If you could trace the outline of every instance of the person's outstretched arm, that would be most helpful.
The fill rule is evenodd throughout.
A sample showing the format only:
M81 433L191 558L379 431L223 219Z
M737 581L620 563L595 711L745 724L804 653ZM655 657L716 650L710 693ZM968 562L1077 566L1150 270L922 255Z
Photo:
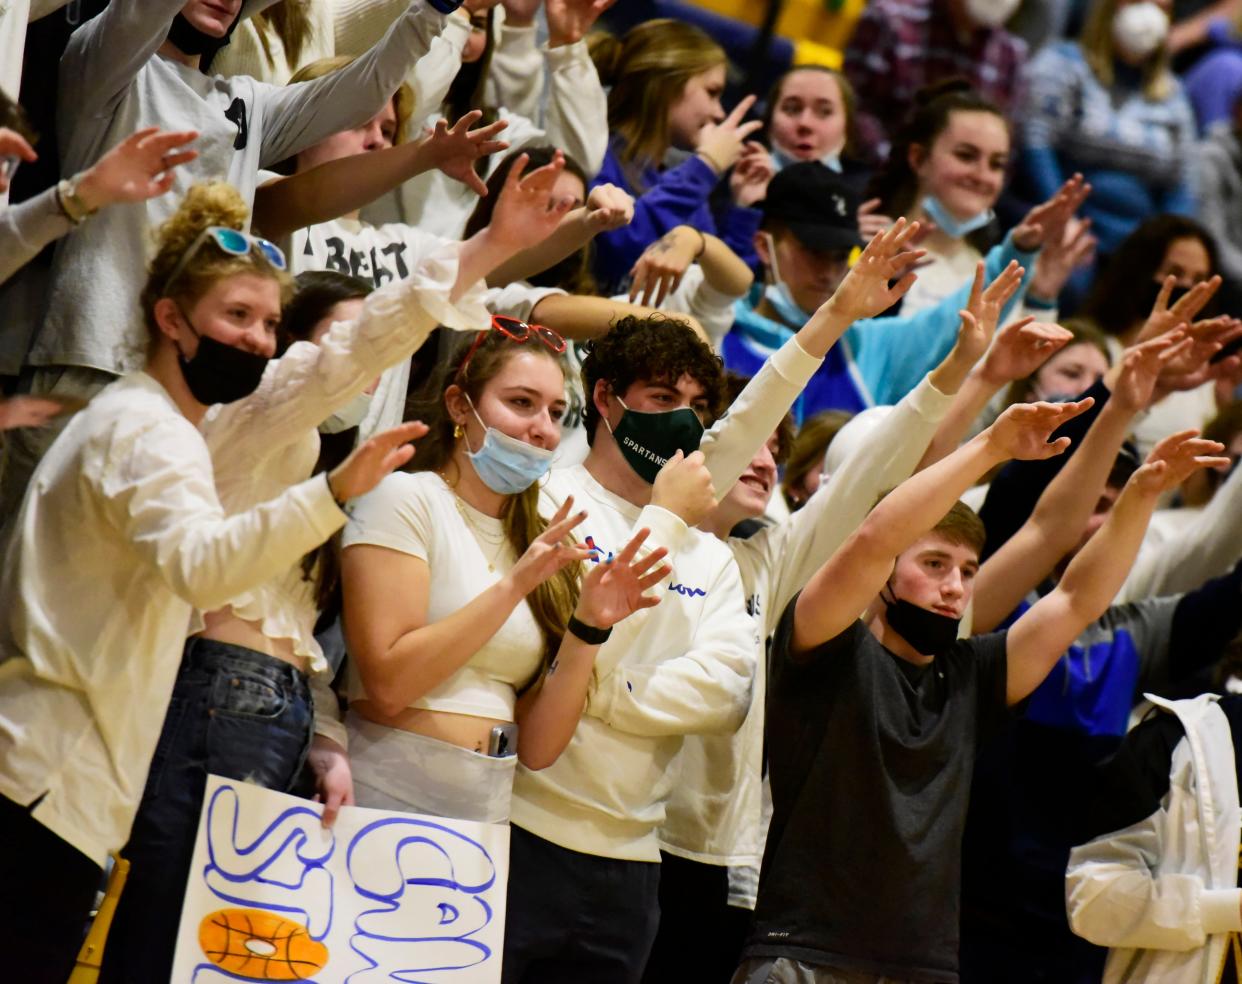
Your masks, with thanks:
M177 151L198 136L192 131L170 133L148 128L139 131L124 140L77 177L76 195L89 214L117 203L139 201L167 193L173 182L172 168L196 158L194 149ZM75 226L59 199L59 189L54 186L37 196L0 213L0 283L4 282L49 243L67 234Z
M890 578L896 558L945 516L965 490L993 466L1012 457L1037 458L1063 453L1069 442L1064 438L1048 443L1049 434L1065 420L1085 410L1089 403L1075 404L1027 404L1012 406L987 430L939 462L909 478L878 503L860 527L811 578L795 603L794 651L807 652L832 639L858 618Z
M1060 561L1078 544L1136 414L1148 405L1162 366L1191 344L1189 339L1176 332L1131 348L1115 370L1110 371L1109 388L1113 395L1097 418L1071 461L1046 488L1028 521L980 567L975 583L973 628L977 632L990 632L1011 614L1024 597L1046 579Z
M287 86L273 86L256 82L254 86L256 102L255 114L263 116L261 166L272 166L341 131L361 125L379 112L395 93L416 61L427 53L434 39L442 32L446 17L424 0L414 0L375 46L342 68L324 77Z
M305 171L265 184L256 190L253 214L254 226L269 238L280 239L298 229L332 220L362 208L414 176L438 168L483 196L487 189L472 168L478 157L506 150L507 142L495 139L508 124L503 121L470 130L482 114L476 110L465 115L450 127L444 120L437 121L433 132L424 138L382 150L367 152L322 163Z
M1072 642L1108 608L1134 560L1159 496L1177 486L1197 468L1225 465L1229 459L1217 457L1224 445L1195 437L1196 431L1186 431L1162 440L1128 482L1102 526L1075 557L1053 591L1043 597L1016 621L1007 636L1007 695L1010 706L1025 698L1041 683Z

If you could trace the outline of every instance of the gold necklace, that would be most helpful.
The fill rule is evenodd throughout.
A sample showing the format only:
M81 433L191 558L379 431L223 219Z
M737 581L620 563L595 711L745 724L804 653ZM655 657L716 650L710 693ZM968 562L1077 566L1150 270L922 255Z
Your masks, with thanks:
M467 505L444 475L440 473L441 478L452 492L457 509L463 520L473 533L487 564L489 573L495 573L497 562L504 551L507 539L503 529L497 539L494 533L479 525L468 509ZM495 548L490 559L485 555L484 544Z

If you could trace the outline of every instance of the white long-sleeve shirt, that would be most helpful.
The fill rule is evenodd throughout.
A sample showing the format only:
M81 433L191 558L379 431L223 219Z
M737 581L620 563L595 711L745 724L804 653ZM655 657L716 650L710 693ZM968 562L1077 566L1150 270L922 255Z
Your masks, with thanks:
M273 87L246 77L209 76L156 53L184 0L130 0L112 5L73 33L61 63L58 122L63 171L69 175L92 165L108 148L144 126L177 127L198 130L197 160L174 170L172 192L143 202L110 206L58 242L45 318L40 305L27 305L0 336L0 372L16 373L21 364L79 366L120 374L142 366L147 335L135 299L139 296L153 244L149 231L169 218L192 183L223 177L235 186L247 204L252 203L259 168L277 163L339 131L365 122L391 98L407 70L443 28L444 16L415 0L376 47L337 73L292 87ZM0 293L0 310L12 311ZM16 290L20 276L5 287ZM34 340L26 357L28 337Z
M333 325L319 343L297 342L279 359L270 364L254 394L236 403L212 407L200 426L215 465L215 483L223 508L230 514L247 510L309 477L319 454L318 424L369 386L376 376L394 366L408 368L409 359L438 324L461 331L480 330L488 325L481 281L454 304L449 300L458 274L460 244L422 235L409 240L404 277L370 294L358 319ZM312 584L304 578L300 561L227 602L238 617L258 624L266 637L292 641L294 652L306 659L315 680L330 671L313 633L317 612ZM333 717L320 717L323 697L317 700L316 730L345 746L345 730Z
M766 527L747 539L731 537L727 541L740 570L748 610L755 617L764 640L773 632L786 606L812 575L859 526L882 492L909 478L953 400L924 380L899 402L871 436L812 498L786 521ZM660 839L661 848L671 854L706 863L758 868L766 834L761 818L761 765L766 674L760 657L750 712L737 734L726 736L691 736L686 739ZM777 398L762 393L758 398L767 403Z
M228 517L216 494L210 453L202 436L153 378L139 371L107 387L69 423L37 468L14 526L0 580L0 794L23 806L40 800L32 816L98 864L126 842L164 719L193 607L210 611L280 573L345 523L323 475L300 483L254 509Z
M501 138L509 143L509 153L526 146L548 144L559 148L579 163L590 177L598 171L604 159L608 139L606 98L584 40L571 44L548 49L544 52L548 68L549 96L543 119L527 117L506 105L498 106L499 117L509 123ZM385 197L379 206L364 210L364 217L378 223L399 219L440 236L459 237L479 197L463 184L434 169L417 176L401 186L398 195L399 214L392 215ZM437 45L420 61L419 70L425 80L416 95L419 106L439 106L460 64L460 49L451 43ZM431 80L434 76L447 80L437 102L430 101L437 95ZM495 154L489 161L489 175L507 155ZM438 109L419 126L433 126L440 114ZM442 58L445 70L437 74L430 62Z
M640 508L606 490L581 465L553 471L545 489L546 511L556 509L570 493L589 516L579 533L605 555L618 552L636 530L647 526L652 532L643 549L668 548L672 574L660 585L661 602L620 622L598 653L584 714L568 747L551 767L535 772L519 767L514 788L512 822L544 839L578 852L627 860L659 861L658 833L677 772L672 766L687 734L729 735L743 723L750 705L755 669L762 650L755 623L746 612L741 578L729 547L709 534L687 528L679 518L657 507ZM758 381L704 437L702 444L718 495L732 487L822 361L806 354L794 340L770 359L756 377Z

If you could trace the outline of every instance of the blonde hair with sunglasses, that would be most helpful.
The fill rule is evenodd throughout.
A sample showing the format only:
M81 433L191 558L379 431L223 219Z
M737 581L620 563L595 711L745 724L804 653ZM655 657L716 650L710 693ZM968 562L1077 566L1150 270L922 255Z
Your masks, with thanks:
M177 210L160 228L157 234L157 252L148 269L148 277L140 298L144 318L152 341L160 336L153 312L157 301L166 296L178 301L187 311L220 280L239 275L255 275L275 280L281 286L281 304L288 303L295 285L289 275L273 266L259 250L251 249L244 255L235 255L221 250L209 236L187 260L187 255L208 228L215 226L242 231L250 213L237 190L225 182L217 181L193 185Z

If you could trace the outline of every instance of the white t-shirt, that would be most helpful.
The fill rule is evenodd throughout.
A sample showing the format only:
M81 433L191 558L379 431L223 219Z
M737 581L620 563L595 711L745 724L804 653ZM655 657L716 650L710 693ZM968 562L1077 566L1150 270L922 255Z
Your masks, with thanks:
M423 560L431 570L426 620L428 625L453 614L510 571L516 559L499 520L485 515L458 498L437 473L390 474L371 492L354 501L343 539L343 548L364 544L385 547ZM509 721L513 720L516 691L528 685L538 673L544 659L545 641L526 601L521 602L501 627L457 673L410 705L414 707ZM366 693L355 665L350 663L349 700L365 699Z

